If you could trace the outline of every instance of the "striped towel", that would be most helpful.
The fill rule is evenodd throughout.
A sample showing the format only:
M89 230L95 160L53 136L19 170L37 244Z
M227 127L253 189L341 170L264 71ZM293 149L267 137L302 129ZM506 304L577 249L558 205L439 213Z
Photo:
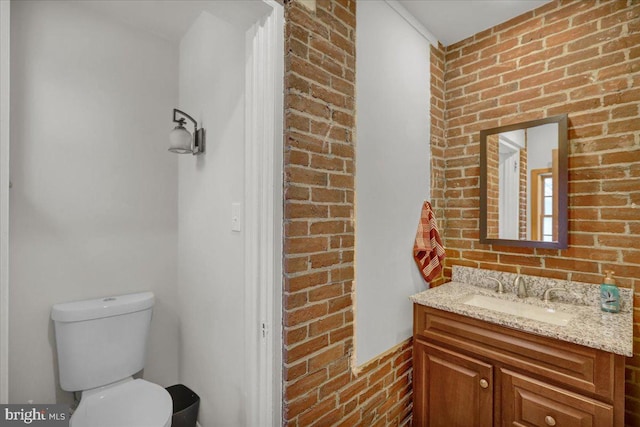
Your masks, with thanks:
M442 262L445 257L445 252L437 227L437 223L431 206L429 202L425 201L423 205L421 216L416 235L413 251L413 256L423 276L428 283L440 275L443 267Z

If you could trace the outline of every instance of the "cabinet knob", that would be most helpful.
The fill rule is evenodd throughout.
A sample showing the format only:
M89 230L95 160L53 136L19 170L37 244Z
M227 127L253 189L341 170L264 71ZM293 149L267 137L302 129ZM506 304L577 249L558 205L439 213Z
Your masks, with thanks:
M556 425L556 421L553 417L548 415L548 416L545 417L545 423L549 426L554 426Z
M489 384L487 380L483 378L483 379L480 380L480 384L481 388L485 389L488 388Z

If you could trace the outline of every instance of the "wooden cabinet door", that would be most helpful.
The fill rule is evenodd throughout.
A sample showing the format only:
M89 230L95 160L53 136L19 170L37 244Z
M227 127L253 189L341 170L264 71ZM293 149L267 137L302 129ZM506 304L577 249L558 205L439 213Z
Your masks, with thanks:
M501 369L502 411L502 426L509 426L528 427L535 426L545 427L549 426L564 427L608 427L614 425L614 412L612 406L562 389L505 369Z
M493 366L483 362L419 340L414 340L414 427L491 427L493 423Z

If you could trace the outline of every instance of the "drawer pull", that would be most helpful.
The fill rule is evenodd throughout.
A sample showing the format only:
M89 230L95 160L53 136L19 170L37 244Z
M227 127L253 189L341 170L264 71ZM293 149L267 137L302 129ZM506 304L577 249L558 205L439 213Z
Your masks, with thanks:
M545 417L545 423L549 426L554 426L556 425L556 421L553 417L548 415L548 416Z
M483 378L483 379L480 380L480 384L481 388L485 389L488 388L489 384L487 380Z

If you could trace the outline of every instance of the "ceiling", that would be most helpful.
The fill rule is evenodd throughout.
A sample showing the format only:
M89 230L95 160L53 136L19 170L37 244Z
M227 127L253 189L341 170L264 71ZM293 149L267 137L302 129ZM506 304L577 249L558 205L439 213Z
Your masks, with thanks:
M250 26L260 17L265 15L271 8L261 1L251 0L183 0L179 1L155 0L74 0L69 3L89 9L96 13L153 34L164 39L177 43L200 14L205 11L227 22L244 27Z
M551 0L397 0L406 9L444 45L447 46L487 29L549 2Z
M260 0L172 0L75 0L70 3L91 9L97 13L139 28L171 41L178 42L198 15L205 10L226 21L245 26L249 26L268 11L269 7ZM408 11L445 46L452 44L551 1L549 0L396 0Z

